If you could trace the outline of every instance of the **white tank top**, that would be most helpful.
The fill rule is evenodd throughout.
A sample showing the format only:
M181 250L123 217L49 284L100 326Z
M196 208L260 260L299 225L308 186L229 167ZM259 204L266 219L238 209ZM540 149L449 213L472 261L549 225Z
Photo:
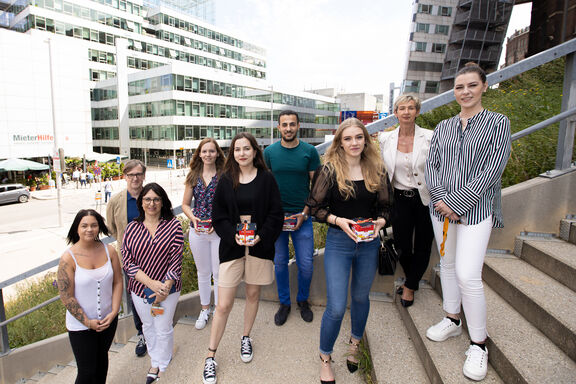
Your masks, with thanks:
M101 267L94 269L86 269L79 266L72 251L69 248L68 251L74 260L76 267L74 278L75 282L74 295L79 304L89 319L104 319L112 310L113 272L107 245L104 245L107 257L107 262ZM81 331L89 329L66 310L66 326L68 331Z

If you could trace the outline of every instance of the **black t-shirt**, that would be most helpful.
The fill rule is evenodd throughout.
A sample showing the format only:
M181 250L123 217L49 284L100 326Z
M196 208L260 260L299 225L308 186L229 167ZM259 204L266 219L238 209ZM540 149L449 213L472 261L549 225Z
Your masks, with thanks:
M373 208L376 204L377 196L376 192L369 192L366 188L364 180L355 180L354 182L355 197L345 200L337 188L331 189L329 193L331 196L329 197L332 202L331 207L331 213L339 217L342 217L350 219L361 218L368 218L377 219L371 215L374 215Z
M239 211L239 215L254 215L255 196L258 196L256 189L255 179L250 182L246 184L239 184L235 192L237 204Z

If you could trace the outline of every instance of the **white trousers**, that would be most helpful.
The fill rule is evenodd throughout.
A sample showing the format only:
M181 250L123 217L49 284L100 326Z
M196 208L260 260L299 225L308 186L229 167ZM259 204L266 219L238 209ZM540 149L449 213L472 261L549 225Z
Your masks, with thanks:
M443 295L443 309L450 314L459 314L461 304L466 317L470 339L475 342L483 342L486 337L486 303L482 279L482 270L485 256L492 228L492 217L490 216L477 225L449 224L445 247L445 256L441 258L441 279ZM443 238L443 223L432 215L432 220L435 238L439 249Z
M143 325L142 329L146 341L148 353L151 359L151 367L159 367L161 373L165 371L172 357L173 347L174 343L173 336L173 319L178 300L180 296L180 292L176 292L169 295L161 304L164 309L164 314L155 317L151 315L151 310L152 304L145 303L143 299L132 292L131 295L134 305Z
M210 305L211 297L211 282L213 277L214 283L214 304L217 305L218 301L218 285L219 267L220 263L219 258L219 249L220 239L216 233L206 234L197 234L192 227L189 233L189 243L193 256L197 270L197 276L201 305L205 306Z

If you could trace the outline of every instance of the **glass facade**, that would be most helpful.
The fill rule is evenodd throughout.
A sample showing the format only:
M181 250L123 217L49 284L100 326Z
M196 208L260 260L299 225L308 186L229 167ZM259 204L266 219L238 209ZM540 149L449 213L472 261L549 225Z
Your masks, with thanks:
M205 94L229 97L238 99L246 99L270 102L271 95L271 91L247 87L214 80L201 79L196 77L172 74L169 74L161 76L130 82L128 88L129 96L141 95L172 90ZM274 92L274 103L289 105L299 107L332 111L338 111L339 107L337 103L327 103L316 100L283 93Z

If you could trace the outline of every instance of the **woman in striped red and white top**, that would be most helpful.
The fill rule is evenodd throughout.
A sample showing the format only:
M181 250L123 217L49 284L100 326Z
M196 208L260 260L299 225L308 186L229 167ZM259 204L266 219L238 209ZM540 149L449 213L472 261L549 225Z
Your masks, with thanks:
M443 244L443 221L449 220L445 245L445 254L441 259L441 277L445 318L427 330L427 338L436 341L443 341L450 337L461 335L462 326L459 314L461 303L466 316L468 330L471 340L463 370L465 376L474 380L483 380L487 373L488 353L485 343L486 335L486 304L482 280L482 267L492 227L503 227L501 207L501 177L510 155L511 145L510 122L506 116L483 109L482 104L482 94L487 90L486 75L480 67L469 63L456 74L454 89L455 99L461 107L461 114L439 123L434 131L426 167L426 180L431 196L430 211L437 245Z
M183 238L181 225L172 212L171 202L163 188L154 182L144 187L137 201L139 216L127 226L123 241L122 252L125 272L129 278L128 287L136 309L143 323L143 332L146 339L152 367L148 371L146 383L149 384L157 381L161 372L165 371L172 357L173 341L173 318L182 285L181 281Z

